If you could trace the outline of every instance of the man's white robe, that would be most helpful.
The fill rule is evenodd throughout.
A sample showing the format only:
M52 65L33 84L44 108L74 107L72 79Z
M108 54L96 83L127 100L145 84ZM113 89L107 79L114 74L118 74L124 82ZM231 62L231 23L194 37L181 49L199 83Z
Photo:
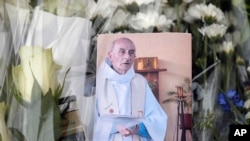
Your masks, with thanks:
M167 116L155 98L148 84L146 79L142 76L135 73L133 67L125 74L121 75L117 73L110 67L110 63L108 59L102 63L99 69L97 74L96 107L96 112L94 132L94 141L135 141L139 140L148 141L163 141L165 136L167 124ZM125 117L138 117L145 126L151 138L145 138L137 136L133 136L123 137L117 132L117 119L109 118L104 118L110 115Z

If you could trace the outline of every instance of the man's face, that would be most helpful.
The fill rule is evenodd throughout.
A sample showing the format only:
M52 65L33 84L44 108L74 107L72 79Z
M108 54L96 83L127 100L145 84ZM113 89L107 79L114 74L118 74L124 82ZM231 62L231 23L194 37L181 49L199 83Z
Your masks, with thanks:
M134 62L135 58L135 49L134 45L130 42L126 41L119 41L114 44L113 48L109 53L109 58L113 66L113 68L116 72L120 74L124 74L130 69Z

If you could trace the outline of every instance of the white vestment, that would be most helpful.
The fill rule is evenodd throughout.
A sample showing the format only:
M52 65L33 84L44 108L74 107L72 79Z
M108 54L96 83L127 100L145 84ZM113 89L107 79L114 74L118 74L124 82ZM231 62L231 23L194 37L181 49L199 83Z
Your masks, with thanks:
M102 63L98 71L97 75L96 88L96 114L95 121L94 134L93 141L135 141L139 140L144 141L163 141L165 136L167 124L167 116L155 98L148 84L146 79L142 76L135 73L133 67L125 74L121 75L115 72L110 66L109 60L108 59ZM125 125L136 123L139 122L144 124L150 136L150 138L141 137L137 135L125 137L122 137L118 132L117 128L120 124Z

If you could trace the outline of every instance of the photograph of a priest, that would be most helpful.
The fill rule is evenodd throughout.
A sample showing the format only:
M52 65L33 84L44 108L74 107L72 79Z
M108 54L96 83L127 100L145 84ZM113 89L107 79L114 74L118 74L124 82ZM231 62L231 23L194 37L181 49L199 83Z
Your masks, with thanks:
M167 127L167 115L158 102L152 92L146 80L142 75L135 73L133 66L136 55L136 48L132 40L128 38L118 38L112 42L112 45L108 53L108 57L102 62L97 72L96 87L96 110L94 130L93 140L96 141L164 141Z

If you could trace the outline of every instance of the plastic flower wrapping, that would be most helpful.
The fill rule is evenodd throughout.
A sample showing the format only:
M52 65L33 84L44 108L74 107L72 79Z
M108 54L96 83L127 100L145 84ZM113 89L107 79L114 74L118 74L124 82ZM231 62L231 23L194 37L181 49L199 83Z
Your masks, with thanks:
M192 34L192 65L193 115L192 140L197 141L223 141L228 140L229 124L250 124L250 69L249 24L250 2L241 0L109 0L0 0L0 7L0 136L0 140L6 141L13 140L37 141L54 140L64 140L91 141L93 126L96 60L96 38L98 34L123 33L186 32ZM166 141L173 140L170 134L166 133Z

